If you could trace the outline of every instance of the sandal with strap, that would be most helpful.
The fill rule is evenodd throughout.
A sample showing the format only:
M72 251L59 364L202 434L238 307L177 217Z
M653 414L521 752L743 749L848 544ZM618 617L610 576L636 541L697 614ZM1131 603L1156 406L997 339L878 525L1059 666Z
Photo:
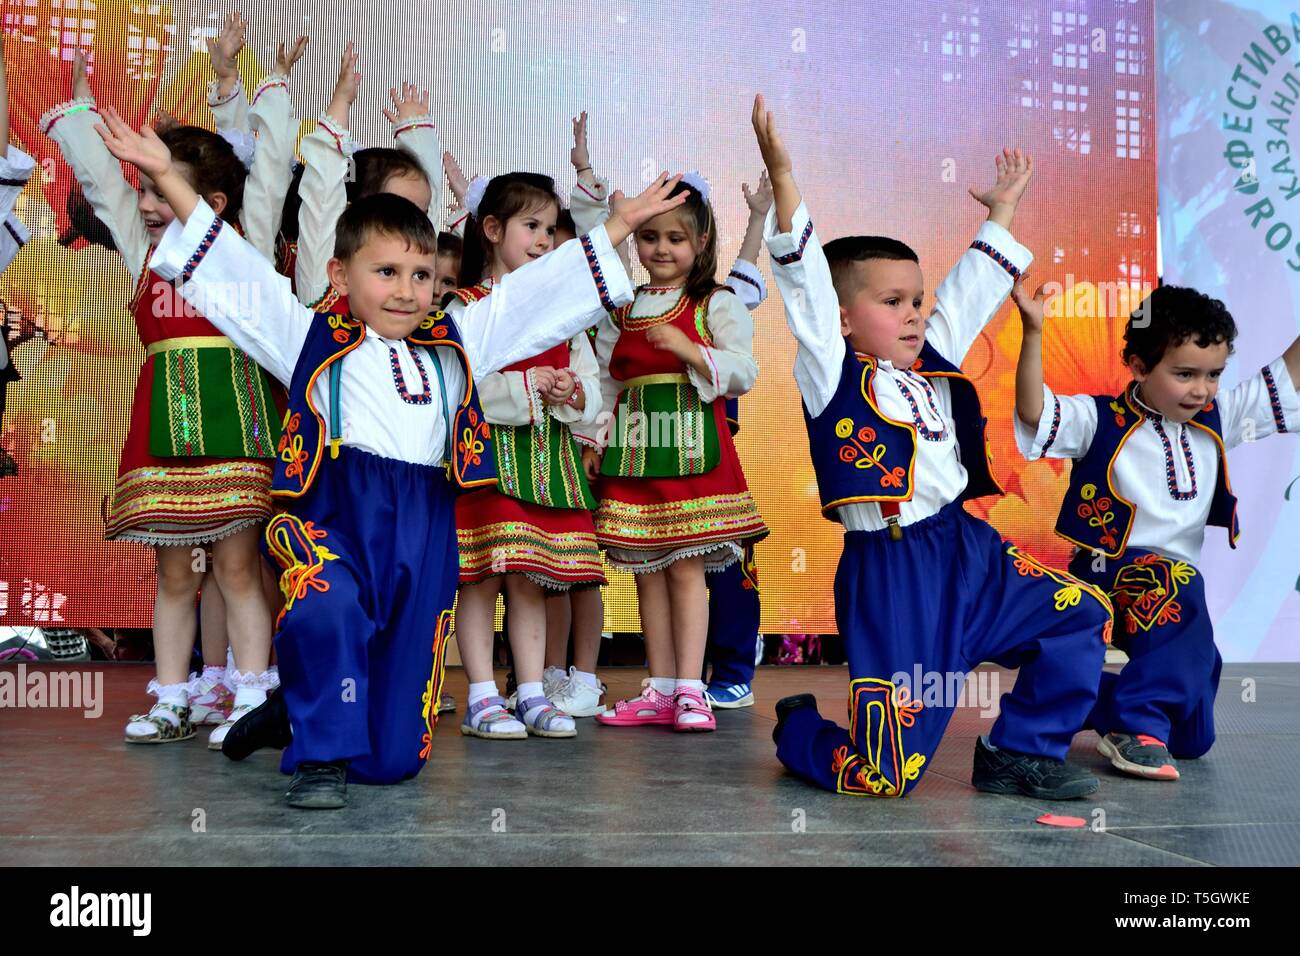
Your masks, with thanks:
M716 730L716 718L701 692L693 688L677 689L673 702L674 706L673 721L674 730L681 732L706 732ZM685 720L687 716L704 714L706 719Z
M493 731L491 728L507 723L512 724L519 723L506 708L506 700L499 696L492 696L479 701L467 708L465 719L460 728L460 734L493 740L527 739L528 733L526 729L514 730L504 729ZM476 726L473 722L475 717L483 711L496 706L499 710L484 717Z
M516 707L516 719L524 723L527 733L535 736L553 738L571 738L577 736L576 728L557 728L556 723L561 719L570 720L569 716L553 706L545 696L537 696L519 702ZM531 721L525 715L530 713L536 714Z
M218 751L222 750L223 743L231 728L242 718L253 711L257 705L251 704L243 704L233 708L228 717L217 727L209 735L207 746L209 750Z
M157 702L146 715L133 715L129 718L128 727L133 723L147 723L152 725L154 729L153 733L142 736L124 735L125 741L132 744L157 744L187 740L195 736L195 731L190 719L190 708L186 706ZM174 724L159 712L168 712L178 719L178 723Z
M636 697L616 702L613 708L596 715L595 720L603 725L618 726L663 725L672 724L674 720L674 704L672 698L655 690L649 679L643 679L641 693Z

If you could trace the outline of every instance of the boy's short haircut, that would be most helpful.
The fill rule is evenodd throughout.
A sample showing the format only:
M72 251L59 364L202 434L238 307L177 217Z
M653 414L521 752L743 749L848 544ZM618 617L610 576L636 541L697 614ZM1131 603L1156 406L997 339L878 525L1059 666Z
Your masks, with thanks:
M1225 342L1231 355L1237 331L1235 321L1223 302L1191 288L1163 285L1156 288L1131 315L1126 326L1123 357L1126 362L1132 357L1138 357L1148 372L1160 362L1170 348L1175 348L1192 339L1201 348Z
M920 262L916 252L900 240L879 236L845 236L826 243L823 250L828 262L834 287L841 304L846 304L854 297L861 285L858 263L873 259Z
M334 257L347 261L377 235L401 237L423 254L436 256L439 246L439 238L427 215L407 199L390 193L376 193L353 202L340 217L337 224Z
M346 183L347 198L351 202L383 191L390 177L412 177L427 181L427 175L416 159L402 150L389 147L374 147L360 150L353 154L352 159L354 173Z
M459 259L463 256L464 243L462 237L449 231L440 231L437 238L437 255L451 257Z

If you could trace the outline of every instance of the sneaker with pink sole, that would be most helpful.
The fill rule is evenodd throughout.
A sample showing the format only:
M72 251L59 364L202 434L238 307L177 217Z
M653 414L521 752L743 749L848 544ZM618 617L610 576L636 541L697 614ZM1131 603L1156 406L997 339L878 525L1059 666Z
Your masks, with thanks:
M700 690L688 687L677 689L673 699L673 727L676 732L707 732L716 730L716 718Z
M596 715L595 720L600 723L613 726L670 725L674 719L674 706L672 698L655 690L648 678L642 681L641 693L637 697L617 702L614 707Z

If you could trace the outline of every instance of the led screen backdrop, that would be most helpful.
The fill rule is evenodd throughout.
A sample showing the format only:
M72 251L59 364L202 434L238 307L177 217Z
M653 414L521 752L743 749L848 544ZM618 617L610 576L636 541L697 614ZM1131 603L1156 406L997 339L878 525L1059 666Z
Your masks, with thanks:
M567 192L571 116L589 110L593 162L616 186L632 191L661 168L699 170L712 181L724 261L737 251L747 215L740 188L761 170L748 120L752 96L761 89L781 118L812 213L824 240L853 231L896 235L919 250L929 291L967 246L984 216L966 187L990 182L993 152L1004 144L1021 145L1035 156L1038 171L1017 223L1017 236L1035 251L1034 280L1072 283L1074 309L1056 324L1045 359L1049 380L1068 390L1118 389L1124 381L1116 356L1129 287L1155 282L1156 184L1153 11L1151 2L920 2L873 4L608 2L350 3L244 3L252 30L241 64L250 90L272 63L274 42L306 31L313 42L290 83L304 133L325 104L345 41L356 38L364 78L352 125L365 145L391 142L380 109L388 87L407 77L429 87L442 140L470 174L528 169L552 173ZM164 109L191 123L212 124L203 93L211 70L202 42L226 8L211 4L9 0L4 6L14 139L45 164L19 203L35 237L0 281L0 294L40 329L15 352L23 381L10 390L3 437L20 471L0 480L0 621L146 625L153 605L152 558L146 548L102 542L102 513L127 423L132 384L143 355L127 310L129 279L115 256L68 235L69 172L36 127L42 111L68 96L71 53L79 45L93 50L95 94L137 124ZM820 518L791 364L794 346L775 295L756 314L759 383L741 404L740 454L772 535L759 549L766 632L833 632L830 592L839 543L836 526ZM1049 530L1066 482L1061 463L1023 464L1014 452L1011 423L1018 322L1006 307L965 362L987 402L995 467L1010 494L974 509L1029 549L1058 564L1067 552ZM637 629L630 580L616 577L608 596L612 629ZM1255 527L1247 551L1267 541L1267 521L1247 506Z

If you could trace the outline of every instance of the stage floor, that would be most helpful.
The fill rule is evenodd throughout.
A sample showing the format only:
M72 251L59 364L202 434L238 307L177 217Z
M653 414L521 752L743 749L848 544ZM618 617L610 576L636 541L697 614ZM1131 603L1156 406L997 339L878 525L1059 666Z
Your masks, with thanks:
M87 665L104 673L105 706L97 720L68 709L0 709L0 862L9 865L276 865L603 864L972 865L1300 865L1300 805L1296 802L1300 732L1300 664L1225 665L1217 705L1218 742L1206 758L1181 762L1182 780L1171 785L1120 777L1095 750L1095 734L1079 734L1070 755L1103 780L1098 795L1064 804L977 793L969 784L974 739L992 724L977 708L959 708L925 777L912 795L902 801L841 797L814 789L782 771L770 737L778 697L812 691L828 716L842 714L847 678L845 667L763 667L756 679L756 707L719 713L719 732L685 737L665 728L619 729L580 719L576 740L481 741L459 735L466 688L462 669L450 669L447 684L460 709L439 722L429 763L417 779L392 787L350 786L347 811L293 811L280 801L288 779L277 772L279 753L262 752L238 765L205 748L206 728L192 741L160 746L126 746L121 735L127 715L146 709L147 665ZM1104 829L1056 829L1034 823L1045 812L1095 819L1104 810ZM635 668L604 671L613 698L634 693L644 672ZM1254 702L1243 702L1243 681L1254 680ZM1013 675L1001 672L1002 690L1010 688Z

